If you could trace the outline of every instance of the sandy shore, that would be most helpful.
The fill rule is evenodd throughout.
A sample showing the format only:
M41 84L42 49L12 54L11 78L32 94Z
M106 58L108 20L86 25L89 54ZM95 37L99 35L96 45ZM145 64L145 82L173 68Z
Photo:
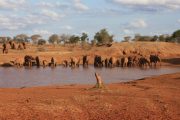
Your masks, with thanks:
M9 119L18 120L61 120L65 119L70 120L116 120L134 120L139 119L143 120L147 119L154 120L176 120L180 118L180 73L175 73L177 74L172 74L152 77L125 83L113 84L106 85L107 89L103 90L99 90L89 89L94 86L86 85L76 85L60 86L38 87L31 88L9 89L0 89L0 119L3 120Z

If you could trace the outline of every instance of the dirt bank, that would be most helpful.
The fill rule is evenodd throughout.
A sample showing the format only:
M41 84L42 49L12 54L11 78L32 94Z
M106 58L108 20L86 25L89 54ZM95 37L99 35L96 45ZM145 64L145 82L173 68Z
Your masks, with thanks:
M107 90L88 90L94 86L86 85L81 86L79 85L57 86L43 87L28 88L10 89L0 89L0 119L3 120L9 119L18 120L60 120L64 119L71 120L123 120L134 120L139 119L143 120L147 119L154 120L168 120L176 119L176 120L180 118L180 73L158 76L150 78L146 78L139 80L126 83L113 84L107 85Z

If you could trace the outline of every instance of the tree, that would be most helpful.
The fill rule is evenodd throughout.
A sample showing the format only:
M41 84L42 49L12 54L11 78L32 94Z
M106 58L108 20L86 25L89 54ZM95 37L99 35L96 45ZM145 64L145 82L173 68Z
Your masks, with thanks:
M180 37L180 30L176 30L172 35L173 38L177 38Z
M46 44L46 40L42 39L39 39L38 41L38 45L45 45Z
M134 41L139 41L139 40L141 36L141 34L137 33L136 33L134 37Z
M52 44L59 43L60 41L60 37L56 34L54 34L50 36L48 42Z
M96 45L96 40L91 40L91 45L94 46Z
M7 42L7 37L0 37L0 43L4 43Z
M114 36L109 34L107 30L105 29L103 29L101 30L95 34L94 38L97 42L98 43L103 44L112 43L113 42L113 38Z
M81 43L82 47L86 47L85 46L88 41L89 40L88 35L87 33L82 33L81 37L80 40L81 38Z
M69 42L73 44L75 44L79 42L80 41L80 37L75 35L72 35L70 38Z
M153 42L158 40L159 39L157 35L153 36L154 37L150 40L152 41L153 41Z
M82 33L81 40L81 42L87 42L88 40L88 34L86 33Z
M175 31L172 35L172 39L175 41L173 42L177 42L180 43L180 30Z
M29 42L28 38L29 40L29 36L25 34L20 34L14 37L14 39L15 41L20 42Z
M162 35L159 36L159 41L164 41L165 43L165 37Z
M64 46L67 42L68 44L71 36L67 34L62 34L60 37L60 42L61 40L64 44Z
M33 44L37 44L39 39L41 38L41 35L37 34L35 34L31 36L31 41L32 39Z
M131 36L125 36L124 38L124 42L129 42L131 40Z

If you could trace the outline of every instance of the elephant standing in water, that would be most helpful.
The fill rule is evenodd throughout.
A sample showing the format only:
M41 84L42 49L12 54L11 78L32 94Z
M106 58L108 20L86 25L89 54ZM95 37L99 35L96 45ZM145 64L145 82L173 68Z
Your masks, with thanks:
M51 59L51 63L50 61L49 66L54 67L56 67L57 63L55 58L53 56Z
M128 63L128 58L127 57L123 57L122 59L121 57L121 66L123 67L127 67Z
M105 61L103 61L101 56L96 55L94 59L94 67L103 67L103 62Z
M133 65L133 59L130 55L128 58L128 61L127 65L128 67L132 67Z
M157 55L150 55L150 64L152 67L153 62L155 67L159 61L160 65L161 65L161 60L159 56Z
M117 63L117 59L115 57L111 57L109 60L108 65L110 67L116 67Z
M138 64L139 64L140 67L146 67L150 66L150 60L148 58L144 57L140 57L139 60Z
M108 67L109 61L107 57L104 61L105 67Z
M79 67L80 61L81 60L75 57L71 57L70 60L70 65L72 68Z
M30 67L32 67L36 62L35 58L31 57L33 56L27 55L24 57L24 65Z
M64 60L62 64L64 67L68 67L68 60Z
M49 66L48 65L48 61L46 60L42 60L42 63L43 67Z
M36 61L36 66L39 67L40 67L40 61L38 56L37 55L35 59Z
M87 55L83 56L83 67L88 67L89 60Z
M133 58L133 64L131 65L136 66L138 65L139 57L135 56Z

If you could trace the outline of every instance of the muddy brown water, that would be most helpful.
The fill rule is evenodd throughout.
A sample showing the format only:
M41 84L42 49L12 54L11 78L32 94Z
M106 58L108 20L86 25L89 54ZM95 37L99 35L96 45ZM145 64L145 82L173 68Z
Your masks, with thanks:
M157 75L168 74L173 73L180 72L180 67L170 67L150 68L146 69L134 68L119 68L121 67L113 68L95 68L92 66L87 67L89 68L83 68L81 65L80 68L73 69L69 68L64 68L60 66L59 66L55 68L48 68L50 67L44 68L38 68L34 67L30 69L26 68L12 68L14 67L6 68L0 67L0 88L13 88L30 87L39 86L56 85L60 85L81 84L95 84L96 80L94 74L96 72L98 72L101 76L105 83L116 83L134 80Z

